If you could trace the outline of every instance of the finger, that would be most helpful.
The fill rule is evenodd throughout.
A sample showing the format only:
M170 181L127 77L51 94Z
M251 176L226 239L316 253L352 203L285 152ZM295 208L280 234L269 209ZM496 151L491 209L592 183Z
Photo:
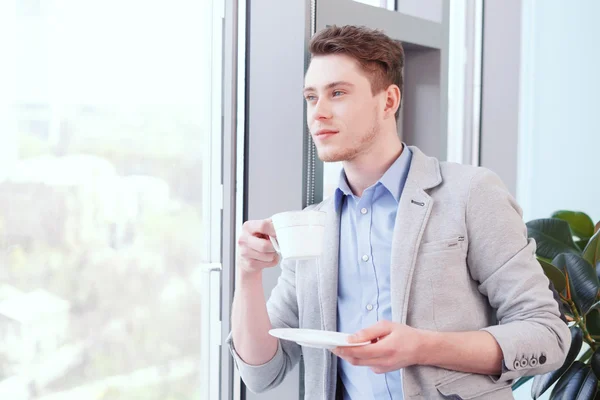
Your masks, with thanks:
M353 358L365 359L386 358L392 355L393 352L390 350L388 344L380 342L377 343L358 347L340 347L336 348L336 355L352 357Z
M240 256L248 260L264 262L270 264L276 261L278 256L277 253L265 253L257 251L248 247L244 247L240 249Z
M271 219L266 219L264 220L254 220L246 221L243 226L243 229L251 235L254 236L276 236L275 230L272 223Z
M357 366L365 366L373 368L387 368L387 364L388 362L387 358L383 358L363 359L351 357L343 356L339 357L346 361L352 365Z
M276 252L270 240L269 239L261 238L254 236L248 236L246 239L246 244L249 248L261 253L268 253L272 254Z
M393 324L389 321L381 321L372 326L359 331L349 337L348 341L351 343L357 343L375 340L390 334L393 328Z
M371 367L373 368L369 368L376 374L383 374L389 372L391 372L393 369L385 367Z

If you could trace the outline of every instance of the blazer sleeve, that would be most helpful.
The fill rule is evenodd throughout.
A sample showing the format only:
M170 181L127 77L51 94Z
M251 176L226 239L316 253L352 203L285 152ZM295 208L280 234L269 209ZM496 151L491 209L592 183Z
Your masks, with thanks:
M271 389L279 385L284 379L288 372L292 370L299 360L301 355L301 347L294 342L279 340L277 351L271 360L262 365L252 365L245 363L237 353L233 341L231 332L226 341L235 363L247 388L254 393L260 393ZM278 328L299 328L298 307L296 296L295 273L296 261L284 261L280 264L282 271L267 303L267 309L273 329Z
M466 218L468 241L468 251L467 260L472 277L479 283L479 291L488 298L491 306L496 310L497 324L483 329L493 335L503 352L503 367L500 377L491 377L495 381L508 381L521 376L542 374L557 369L563 364L570 346L571 336L567 324L562 320L559 305L549 287L549 282L535 257L536 243L527 237L527 230L522 218L522 211L497 175L486 169L480 167L471 180L466 210Z

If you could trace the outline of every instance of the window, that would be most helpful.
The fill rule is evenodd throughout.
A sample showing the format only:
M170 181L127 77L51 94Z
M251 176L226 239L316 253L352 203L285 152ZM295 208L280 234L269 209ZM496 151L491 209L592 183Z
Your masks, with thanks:
M0 283L0 332L17 332L15 347L0 349L0 360L10 360L11 365L2 365L0 381L11 379L11 393L0 393L0 398L14 398L22 391L34 399L49 395L126 400L135 398L180 400L203 397L199 376L202 333L208 330L201 323L205 274L199 266L211 258L206 252L221 236L211 234L218 211L212 199L217 172L212 152L218 151L219 139L221 105L212 94L219 89L220 71L213 70L221 42L213 25L212 1L147 2L142 0L82 0L46 1L16 0L0 2L0 50L6 62L0 71L0 86L8 100L0 103ZM43 351L36 352L36 344L43 344Z
M395 4L396 0L355 0L355 1L369 5L377 7L385 8L389 10L394 10L395 8Z

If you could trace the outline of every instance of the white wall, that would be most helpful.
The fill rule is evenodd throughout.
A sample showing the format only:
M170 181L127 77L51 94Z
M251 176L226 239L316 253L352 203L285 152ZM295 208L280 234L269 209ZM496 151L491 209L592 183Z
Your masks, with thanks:
M596 51L600 28L597 18L600 13L600 2L593 0L581 0L576 3L566 3L561 0L523 1L521 45L521 61L519 133L517 182L517 200L523 208L525 221L550 216L553 211L563 208L585 211L597 222L600 218L600 165L597 160L600 152L600 125L597 114L600 110L600 78L597 73L600 69L600 56ZM515 400L531 399L530 392L531 384L527 383L515 392ZM540 399L549 399L550 389Z
M593 0L583 0L568 3L561 0L535 0L523 2L521 94L517 199L523 208L525 220L546 217L558 209L572 209L587 212L596 223L600 218L600 125L598 115L600 111L600 76L600 57L597 40L600 36L600 2Z

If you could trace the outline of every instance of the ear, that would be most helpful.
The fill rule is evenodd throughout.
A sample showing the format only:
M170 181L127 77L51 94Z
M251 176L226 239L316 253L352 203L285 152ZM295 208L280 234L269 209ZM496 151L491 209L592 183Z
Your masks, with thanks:
M385 114L385 118L395 118L395 114L399 107L401 102L401 95L400 90L398 86L393 84L387 88L385 92L386 100L384 112Z

